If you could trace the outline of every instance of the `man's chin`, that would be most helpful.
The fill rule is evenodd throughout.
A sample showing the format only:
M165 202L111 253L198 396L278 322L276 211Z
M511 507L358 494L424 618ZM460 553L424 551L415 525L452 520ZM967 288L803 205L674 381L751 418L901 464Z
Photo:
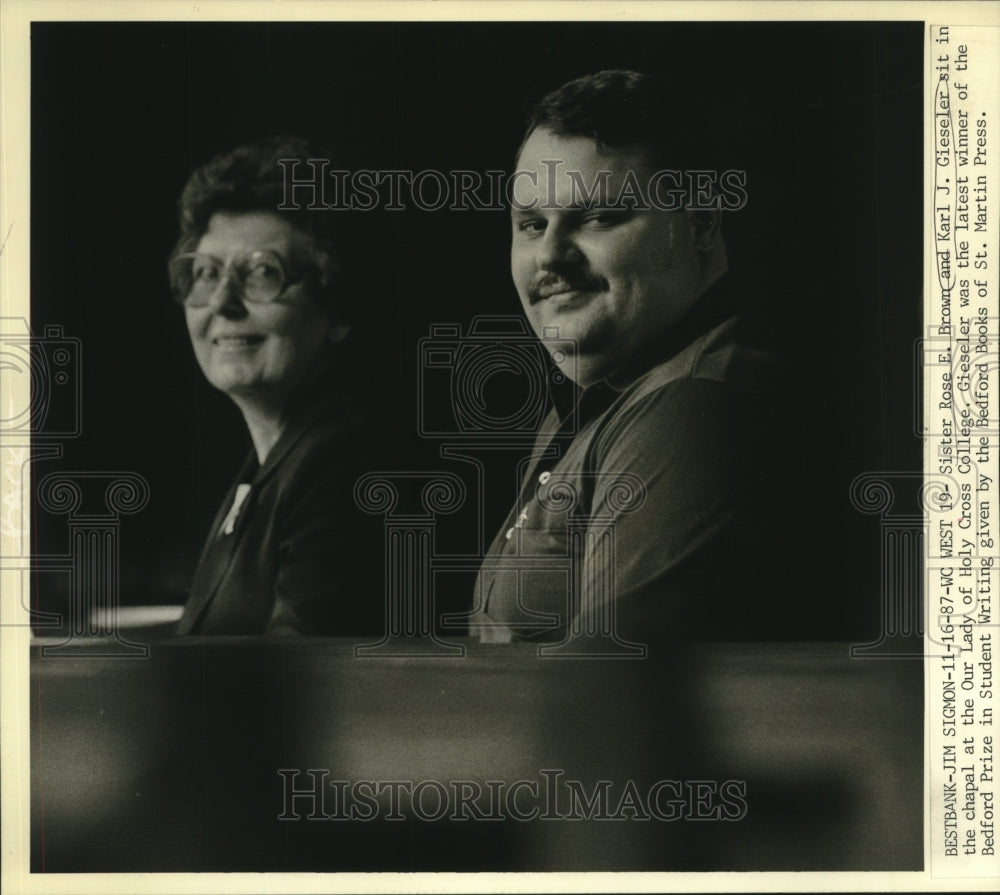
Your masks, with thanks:
M556 350L556 346L568 345L570 350L576 353L589 341L593 341L594 335L591 327L585 319L568 315L564 316L547 314L542 316L536 316L530 321L536 334L542 341L551 353Z
M613 370L615 366L615 361L605 354L599 352L572 350L565 350L560 358L554 351L553 359L562 373L582 388L607 377Z

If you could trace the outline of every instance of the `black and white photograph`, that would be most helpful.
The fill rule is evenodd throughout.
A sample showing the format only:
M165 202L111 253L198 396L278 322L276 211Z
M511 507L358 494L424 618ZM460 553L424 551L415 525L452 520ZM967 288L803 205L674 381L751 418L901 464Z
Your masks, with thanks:
M4 623L22 634L3 687L24 687L24 872L39 885L128 874L261 874L255 886L293 874L382 873L464 873L473 887L502 887L503 873L612 872L702 874L740 872L738 885L768 887L766 874L797 872L812 887L841 873L928 874L926 695L929 562L924 365L928 194L928 21L914 17L721 21L629 15L552 20L542 8L493 21L327 14L323 3L274 18L210 20L168 3L183 20L44 17L30 22L27 167L30 220L4 217L4 239L28 258L28 293L4 299L4 374L23 383L31 407L4 413L4 486L31 527L18 529L5 496ZM977 740L971 803L976 856L992 855L992 738Z

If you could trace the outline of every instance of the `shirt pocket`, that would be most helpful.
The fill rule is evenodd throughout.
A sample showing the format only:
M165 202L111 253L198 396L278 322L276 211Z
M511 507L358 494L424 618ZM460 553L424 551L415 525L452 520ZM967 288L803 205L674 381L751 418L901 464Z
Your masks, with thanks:
M571 574L565 525L548 525L544 529L523 525L514 529L501 552L487 599L487 607L490 618L511 628L517 639L556 639L565 629L569 607Z

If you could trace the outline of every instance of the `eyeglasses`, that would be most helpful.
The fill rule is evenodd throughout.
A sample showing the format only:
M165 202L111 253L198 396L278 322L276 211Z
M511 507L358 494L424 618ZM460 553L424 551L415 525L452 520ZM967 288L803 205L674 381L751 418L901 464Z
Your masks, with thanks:
M196 252L179 254L169 261L169 273L176 300L187 307L207 307L227 275L239 285L243 299L250 302L267 303L277 300L287 288L301 281L304 275L292 279L286 274L285 263L279 254L269 250L258 250L242 257L238 256L227 263L215 256Z

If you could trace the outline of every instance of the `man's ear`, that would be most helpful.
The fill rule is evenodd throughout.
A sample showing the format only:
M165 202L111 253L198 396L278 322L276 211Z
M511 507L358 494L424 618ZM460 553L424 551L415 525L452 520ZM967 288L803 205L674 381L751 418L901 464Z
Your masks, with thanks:
M688 209L686 213L692 226L696 250L707 251L714 248L718 244L721 233L721 212L716 209Z

